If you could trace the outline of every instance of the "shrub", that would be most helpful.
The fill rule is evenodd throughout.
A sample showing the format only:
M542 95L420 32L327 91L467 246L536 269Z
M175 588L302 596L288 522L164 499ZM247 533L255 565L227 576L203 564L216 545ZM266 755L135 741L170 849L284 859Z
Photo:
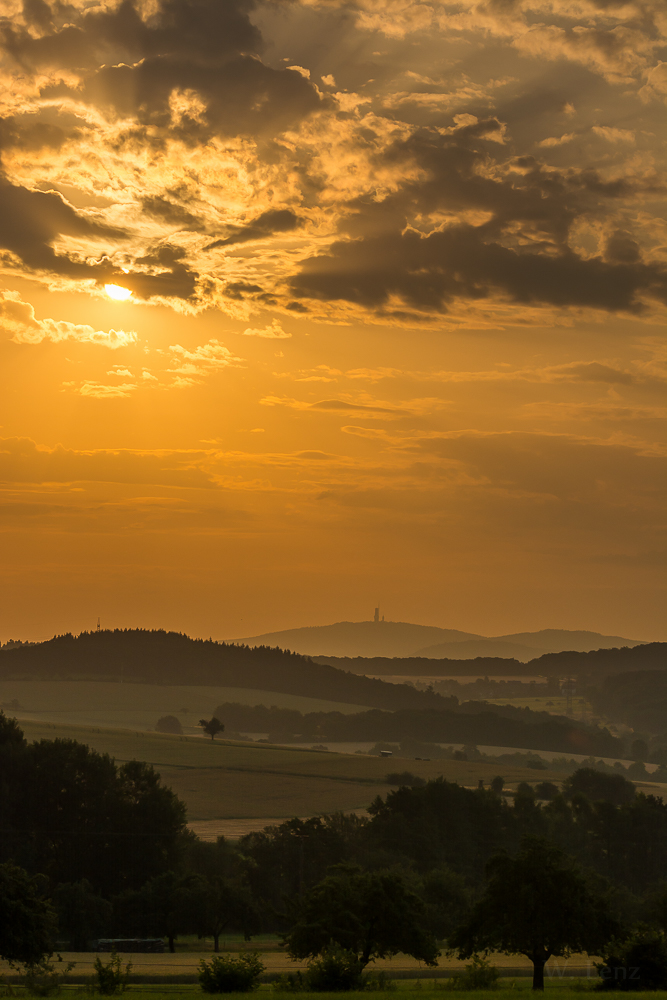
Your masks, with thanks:
M167 715L159 718L155 726L155 730L159 732L182 735L183 731L180 720L175 715Z
M123 971L120 957L116 952L112 952L106 965L98 955L94 964L94 973L91 988L92 992L104 995L113 995L123 993L127 987L127 983L132 966L129 961Z
M248 992L258 988L260 976L265 968L257 952L246 952L239 954L237 958L219 955L212 958L210 962L201 961L198 977L203 992L211 993Z
M362 972L363 968L354 953L347 951L336 946L332 946L310 962L304 977L306 989L319 992L333 992L355 990L363 988Z
M75 962L69 962L58 969L55 964L46 958L39 962L25 965L21 981L27 993L33 996L47 997L59 994L67 975L75 966ZM57 955L57 963L63 963L62 955Z
M667 990L667 941L663 932L645 930L636 933L622 944L614 947L603 963L595 964L602 981L598 988L602 990Z
M386 779L387 784L392 785L415 787L421 787L426 785L426 780L407 771L403 772L394 772L387 774Z
M497 968L478 955L473 955L472 960L462 972L454 974L447 983L447 988L454 990L492 990L498 988L498 980L499 974Z

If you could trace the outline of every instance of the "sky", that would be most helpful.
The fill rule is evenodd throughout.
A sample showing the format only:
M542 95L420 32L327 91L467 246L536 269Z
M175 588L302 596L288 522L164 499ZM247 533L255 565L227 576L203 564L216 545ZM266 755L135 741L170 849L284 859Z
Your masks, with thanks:
M594 630L641 639L667 639L664 612L665 222L664 123L667 10L659 0L336 0L2 0L0 146L0 639L37 639L96 626L166 628L219 639L374 615L491 635L550 627Z

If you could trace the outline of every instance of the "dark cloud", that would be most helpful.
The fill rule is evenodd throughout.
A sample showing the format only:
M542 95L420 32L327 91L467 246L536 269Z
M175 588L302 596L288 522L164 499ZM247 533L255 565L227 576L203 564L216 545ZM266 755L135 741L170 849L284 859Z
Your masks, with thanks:
M372 309L383 310L392 296L399 296L410 308L422 311L445 311L454 298L481 299L498 292L519 303L545 303L560 307L585 306L610 310L639 311L642 294L667 298L665 269L657 264L643 264L628 233L618 234L608 244L608 258L579 256L568 243L573 223L587 213L591 218L609 211L609 203L640 190L641 185L630 180L606 182L594 171L548 169L533 157L512 157L499 141L501 125L493 118L443 136L438 130L422 130L383 154L384 161L419 165L426 179L408 182L385 200L359 199L349 204L350 213L342 227L351 239L334 243L326 254L309 259L289 285L295 297L350 301ZM423 220L435 212L454 213L472 210L487 215L476 224L461 222L433 230Z
M51 244L59 235L67 235L115 240L122 239L125 234L120 230L91 220L77 213L60 195L53 192L30 191L0 178L0 246L14 254L29 268L46 271L71 277L94 278L99 281L110 281L121 274L107 260L92 264L75 261L64 255L56 254Z
M181 205L161 196L149 196L142 199L141 203L143 209L147 214L183 229L195 230L205 228L204 222Z
M44 96L75 96L117 115L167 127L170 121L169 97L175 89L195 91L206 104L205 119L210 128L230 134L253 134L257 132L279 132L320 105L320 99L313 85L297 73L269 68L258 58L263 46L260 31L250 22L249 13L255 4L242 0L161 0L156 14L144 21L131 0L124 0L115 10L86 13L78 17L69 9L66 25L56 26L47 18L46 4L33 5L46 31L38 38L26 29L9 24L3 28L2 39L5 50L26 70L60 67L81 74L82 91L61 85L44 90ZM201 131L201 123L190 122L195 131Z
M143 256L136 259L135 266L151 269L147 274L137 271L123 275L121 284L130 289L138 297L147 299L153 296L172 297L184 299L191 297L194 293L198 275L182 262L187 253L184 249L168 244L161 244Z
M290 232L297 228L300 222L299 217L289 210L268 210L244 226L233 227L228 237L216 241L206 247L207 250L250 241L264 239L276 233Z
M14 147L30 151L36 151L46 148L57 150L61 148L68 137L68 132L59 126L49 122L41 121L27 121L14 117L0 119L0 150Z

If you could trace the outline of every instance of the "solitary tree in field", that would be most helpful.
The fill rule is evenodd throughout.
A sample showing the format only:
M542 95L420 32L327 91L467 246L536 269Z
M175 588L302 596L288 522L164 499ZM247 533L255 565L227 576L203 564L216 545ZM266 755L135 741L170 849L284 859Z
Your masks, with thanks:
M225 728L218 718L214 717L208 721L203 719L198 723L208 735L210 735L212 740L214 740L216 735L224 731Z
M616 921L609 914L606 899L590 882L574 861L546 840L531 837L525 838L516 857L501 855L492 858L487 867L488 882L484 894L474 907L468 920L450 939L450 945L457 949L460 958L467 958L480 951L498 951L509 954L523 954L534 963L533 990L544 990L544 965L551 956L568 956L572 951L596 954L620 931Z
M300 907L299 919L285 939L292 959L302 959L322 954L333 944L356 956L357 965L361 970L372 960L402 952L423 961L430 966L436 966L439 953L436 941L428 928L429 920L425 905L397 873L385 871L365 871L354 865L339 865L332 868L327 876L307 893Z

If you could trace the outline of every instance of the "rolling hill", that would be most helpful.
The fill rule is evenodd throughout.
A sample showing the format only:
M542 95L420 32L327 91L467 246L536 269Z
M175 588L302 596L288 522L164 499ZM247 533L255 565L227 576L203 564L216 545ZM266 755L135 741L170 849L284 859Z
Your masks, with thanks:
M314 662L310 658L276 648L239 646L192 638L182 634L160 630L118 629L57 636L45 642L0 650L0 680L26 680L113 681L141 684L179 685L254 689L386 709L444 707L447 702L436 694L416 691L413 687L388 683Z
M360 622L340 622L329 625L297 628L237 639L232 641L252 647L268 645L311 656L366 657L399 657L422 656L429 658L473 659L479 656L511 658L525 662L543 654L571 650L583 652L603 648L640 645L642 641L588 631L549 629L490 637L454 630L403 622L364 621Z

